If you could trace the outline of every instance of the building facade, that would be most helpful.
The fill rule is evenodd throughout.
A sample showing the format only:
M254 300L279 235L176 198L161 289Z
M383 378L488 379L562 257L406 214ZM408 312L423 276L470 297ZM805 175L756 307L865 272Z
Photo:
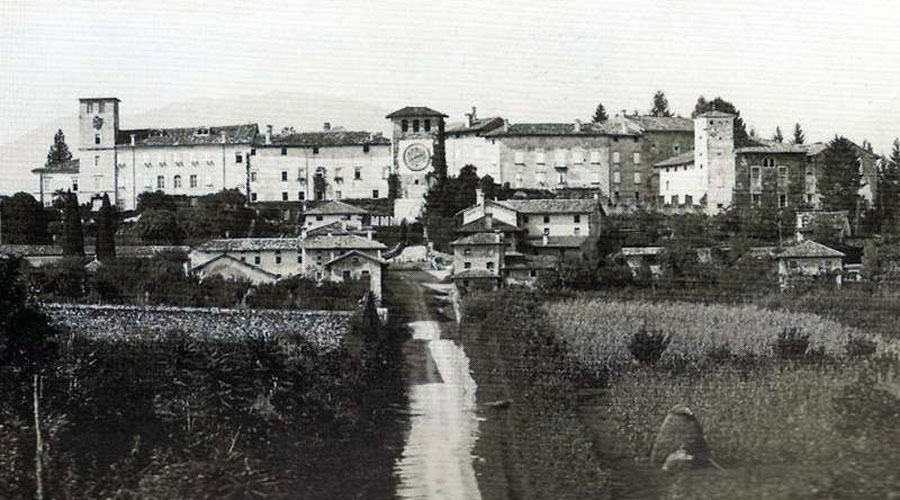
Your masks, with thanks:
M477 117L477 109L473 107L471 113L467 113L465 122L447 125L445 142L448 171L448 176L458 176L462 168L468 165L474 165L480 178L489 175L497 182L500 176L500 163L499 146L496 140L488 138L486 134L506 126L505 120L500 117L493 117L481 118Z

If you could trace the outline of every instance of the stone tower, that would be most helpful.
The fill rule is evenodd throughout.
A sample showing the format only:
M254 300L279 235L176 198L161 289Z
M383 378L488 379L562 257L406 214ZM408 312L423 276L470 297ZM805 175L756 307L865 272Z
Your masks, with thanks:
M426 107L405 107L386 116L392 121L393 171L399 175L403 189L403 198L422 199L427 190L426 175L438 168L443 168L446 174L446 157L444 145L445 114Z
M735 166L734 143L734 116L727 113L715 111L710 111L699 115L694 120L694 129L695 151L694 160L697 168L706 171L706 175L701 176L705 185L703 190L706 194L706 209L708 214L714 215L728 208L732 203L735 184Z
M91 202L96 203L104 194L108 194L112 203L121 204L118 194L118 176L116 146L117 135L119 130L119 98L80 98L79 103L79 154L80 160L79 183L80 187L78 195L80 203Z

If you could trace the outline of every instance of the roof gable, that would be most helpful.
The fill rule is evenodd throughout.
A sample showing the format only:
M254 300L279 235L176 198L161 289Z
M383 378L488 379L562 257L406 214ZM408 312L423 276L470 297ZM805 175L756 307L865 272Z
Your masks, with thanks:
M383 243L356 235L350 234L344 234L336 235L332 234L307 238L301 241L301 246L306 249L322 250L331 249L345 249L350 250L354 249L367 250L382 250L387 248Z
M307 210L304 215L365 215L369 213L366 210L353 205L336 200L332 200Z
M346 259L351 257L355 257L367 259L381 265L387 265L388 262L375 256L362 252L358 250L352 250L332 259L324 264L327 266Z
M508 200L495 202L523 214L579 214L592 213L599 210L599 201L592 199L528 199L524 200Z
M387 119L406 117L447 117L447 115L428 107L422 106L407 106L391 113L386 116Z
M796 245L784 249L778 256L778 258L840 258L844 257L844 253L833 249L817 242L808 239Z

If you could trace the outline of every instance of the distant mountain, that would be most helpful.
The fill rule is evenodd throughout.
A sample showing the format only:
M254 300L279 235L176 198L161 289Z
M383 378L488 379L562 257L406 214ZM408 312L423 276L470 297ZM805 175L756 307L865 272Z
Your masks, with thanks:
M228 98L206 98L171 104L146 112L130 114L127 100L121 103L120 128L185 127L250 123L258 123L263 133L267 124L272 124L276 133L286 126L292 126L298 131L321 130L325 122L351 130L367 130L389 134L389 122L383 117L394 109L348 99L309 94L285 92L274 92L265 94ZM72 113L30 131L16 140L0 146L0 194L9 194L19 191L35 192L38 187L32 169L43 165L54 134L59 129L63 130L73 154L77 159L77 102L72 102Z

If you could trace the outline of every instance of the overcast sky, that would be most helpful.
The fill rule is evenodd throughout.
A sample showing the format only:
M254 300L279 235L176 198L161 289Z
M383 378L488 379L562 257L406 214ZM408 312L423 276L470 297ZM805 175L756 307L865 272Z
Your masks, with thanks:
M900 10L890 1L846 2L742 1L729 8L722 0L514 2L500 1L341 1L169 2L151 1L103 2L0 1L0 145L41 124L75 112L75 100L81 96L116 95L135 113L199 97L233 97L282 90L351 98L390 108L426 104L459 119L469 106L478 105L481 115L498 114L514 121L588 119L599 100L612 112L622 109L648 111L653 91L664 89L674 111L688 116L698 95L721 96L737 104L746 121L767 137L780 124L787 135L794 122L802 122L810 139L826 139L838 132L859 141L867 137L881 151L900 133Z

